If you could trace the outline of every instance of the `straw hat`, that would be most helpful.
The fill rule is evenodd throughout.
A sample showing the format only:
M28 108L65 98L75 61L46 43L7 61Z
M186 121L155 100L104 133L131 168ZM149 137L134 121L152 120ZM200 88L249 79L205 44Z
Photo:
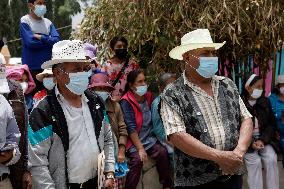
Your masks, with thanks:
M43 78L48 76L53 75L52 69L44 69L44 71L36 75L36 79L41 82L43 82Z
M183 59L182 55L187 52L193 50L201 48L214 48L217 50L223 46L226 42L225 41L222 43L213 43L210 33L208 29L198 29L184 35L181 39L181 44L170 51L169 56L174 59L180 60L184 60Z

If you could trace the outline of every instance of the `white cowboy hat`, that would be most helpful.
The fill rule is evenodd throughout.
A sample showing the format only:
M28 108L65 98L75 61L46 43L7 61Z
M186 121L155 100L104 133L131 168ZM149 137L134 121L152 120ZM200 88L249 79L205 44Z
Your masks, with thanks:
M36 79L41 82L43 82L44 77L51 75L53 75L52 69L50 68L48 69L44 69L44 71L36 75Z
M225 41L222 43L213 43L210 33L208 29L198 29L184 35L181 39L181 45L176 47L169 52L169 56L174 59L180 60L184 60L183 59L182 55L187 52L191 50L202 48L214 48L217 50L223 46L226 42Z
M90 62L90 61L86 59L86 54L84 50L83 43L82 41L78 40L62 40L64 41L60 41L54 44L52 51L52 60L47 61L42 64L41 68L43 69L52 68L52 66L58 64L66 62Z

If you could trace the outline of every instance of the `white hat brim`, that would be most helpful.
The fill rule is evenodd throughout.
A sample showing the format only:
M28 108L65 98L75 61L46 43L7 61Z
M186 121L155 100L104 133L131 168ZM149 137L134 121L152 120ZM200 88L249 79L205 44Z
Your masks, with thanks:
M84 59L53 59L55 60L50 60L43 63L41 66L42 69L48 69L53 67L54 65L68 62L75 62L82 63L80 62L85 63L83 62L88 63L90 63L90 60Z
M182 55L187 52L193 50L203 48L215 48L215 50L217 50L221 48L227 42L225 41L222 43L204 43L181 45L174 48L169 52L169 56L174 59L180 60L184 60L183 59Z

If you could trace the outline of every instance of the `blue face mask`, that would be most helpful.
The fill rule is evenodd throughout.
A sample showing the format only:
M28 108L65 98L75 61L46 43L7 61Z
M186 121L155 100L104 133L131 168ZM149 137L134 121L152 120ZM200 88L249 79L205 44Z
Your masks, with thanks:
M66 84L66 87L73 93L77 95L82 95L88 87L89 81L89 72L78 72L76 73L69 73L69 77L70 81L69 84Z
M109 92L101 91L95 91L97 95L98 94L105 102L110 95L110 93Z
M140 96L144 96L147 92L148 87L149 86L146 85L142 86L136 87L136 89L135 93Z
M194 68L190 65L192 68L196 70L199 75L205 78L212 78L218 70L218 57L200 57L199 59L200 63L199 67L196 69Z
M35 5L34 13L39 17L42 17L46 14L47 10L45 5Z
M53 81L53 77L51 78L45 78L43 79L43 83L44 87L48 90L52 90L54 88L55 84Z

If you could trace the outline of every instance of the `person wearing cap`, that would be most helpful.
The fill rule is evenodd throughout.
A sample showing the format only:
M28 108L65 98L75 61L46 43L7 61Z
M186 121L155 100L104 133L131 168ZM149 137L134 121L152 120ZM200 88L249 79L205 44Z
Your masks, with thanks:
M29 162L31 174L33 175L33 187L43 189L77 189L81 188L86 189L92 189L97 187L98 156L103 150L105 155L105 164L104 168L105 178L105 188L112 188L114 183L114 163L115 165L113 140L109 120L105 112L105 106L101 99L94 93L88 90L90 72L89 61L86 59L82 41L77 40L64 40L55 44L52 51L53 55L52 60L46 62L42 65L42 69L52 69L56 86L50 91L48 91L48 95L35 106L31 113L29 121Z
M28 65L31 71L32 76L36 83L36 91L31 94L34 95L38 91L44 89L42 83L36 80L36 75L42 72L41 65L46 61L51 59L52 51L52 46L60 40L60 36L56 28L52 22L48 19L43 16L47 13L46 4L46 0L27 0L27 5L30 11L29 14L23 16L20 20L20 33L22 44L22 64Z
M176 188L209 188L238 189L242 188L242 174L241 169L243 165L243 157L247 150L251 142L252 132L253 127L250 113L246 108L233 81L225 77L216 76L215 74L218 70L218 58L215 52L226 43L213 43L210 33L208 29L198 29L184 35L181 39L181 45L176 47L170 51L169 56L174 59L180 60L186 63L184 72L181 77L168 87L161 96L161 115L168 140L174 145L174 165L174 183Z
M277 123L277 127L280 133L280 145L283 157L284 157L284 75L279 75L277 81L277 85L273 92L269 97L272 107L274 114L276 118ZM284 169L284 158L282 158L282 163Z
M111 92L116 89L111 85L109 81L109 77L104 73L97 73L92 76L89 88L102 98L102 99L105 103L107 113L109 118L112 131L114 135L115 150L115 155L117 166L119 166L123 164L127 165L125 161L125 148L128 136L125 122L124 121L123 113L122 111L119 103L112 100L110 96ZM124 179L120 178L116 178L116 187L114 188L123 189L124 187Z
M248 173L248 178L247 178L249 189L263 189L263 183L262 168L264 168L265 177L266 179L266 188L273 189L279 189L279 176L276 151L278 148L278 142L276 138L276 133L277 129L276 120L273 112L271 106L269 99L264 96L263 89L263 79L255 74L251 74L245 81L242 94L242 98L247 108L253 117L253 139L249 148L247 152L244 157L244 159Z
M36 104L47 95L47 90L51 90L53 89L55 85L53 75L52 69L44 69L44 71L43 72L36 75L36 79L41 82L42 82L45 88L45 89L42 90L37 92L34 96L33 99L33 104Z

